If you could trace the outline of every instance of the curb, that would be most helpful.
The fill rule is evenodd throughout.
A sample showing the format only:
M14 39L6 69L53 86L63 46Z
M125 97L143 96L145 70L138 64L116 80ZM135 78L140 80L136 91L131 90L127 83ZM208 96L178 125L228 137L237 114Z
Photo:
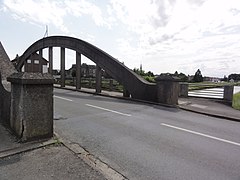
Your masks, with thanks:
M64 146L74 153L76 156L80 158L91 167L96 170L100 172L106 179L111 180L128 180L128 178L123 175L119 172L112 168L104 162L99 159L95 157L82 147L78 144L73 142L69 142L62 138L56 133L55 134L56 136Z
M45 141L37 142L25 143L26 144L22 147L18 147L6 150L0 152L0 159L3 158L4 158L14 155L33 150L47 146L58 143L58 141L57 140L52 138L52 139Z
M240 119L238 118L227 116L222 115L218 114L210 113L196 110L185 107L180 105L181 106L178 106L180 109L191 112L200 114L210 116L212 117L224 119L237 122L240 122Z

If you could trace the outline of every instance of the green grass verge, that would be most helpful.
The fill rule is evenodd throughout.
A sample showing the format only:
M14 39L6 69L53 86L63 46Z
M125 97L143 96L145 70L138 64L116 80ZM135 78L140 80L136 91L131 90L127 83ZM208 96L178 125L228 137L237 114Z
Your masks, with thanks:
M238 94L234 94L233 97L232 107L235 109L240 110L240 93L236 93Z

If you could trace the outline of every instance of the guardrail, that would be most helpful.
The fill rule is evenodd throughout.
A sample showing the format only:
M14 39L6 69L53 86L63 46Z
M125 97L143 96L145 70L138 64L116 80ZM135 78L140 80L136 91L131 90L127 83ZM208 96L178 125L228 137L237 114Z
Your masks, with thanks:
M230 85L219 85L219 86L208 84L200 84L184 83L180 83L180 87L179 96L182 97L195 97L206 98L223 99L224 101L228 101L230 102L232 101L234 86Z

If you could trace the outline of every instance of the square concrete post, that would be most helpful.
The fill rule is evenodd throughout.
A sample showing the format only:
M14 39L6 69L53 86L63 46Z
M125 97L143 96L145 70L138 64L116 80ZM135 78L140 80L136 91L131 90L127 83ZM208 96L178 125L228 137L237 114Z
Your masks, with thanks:
M130 97L130 94L128 90L124 87L123 88L123 97Z
M112 91L113 91L113 79L109 79L109 90Z
M178 104L179 88L179 78L170 76L171 75L160 75L155 79L157 83L157 98L158 102L163 104L172 105L174 106Z
M78 52L76 52L76 89L81 89L81 54Z
M101 89L102 77L102 70L101 69L97 64L96 69L96 93L101 93Z
M188 97L188 90L189 86L188 83L183 83L182 81L179 85L179 97Z
M27 141L35 139L45 138L49 138L53 136L53 79L50 74L34 73L15 73L6 79L11 83L11 105L10 122L10 126L17 136L23 141Z
M49 73L52 74L53 68L53 47L49 47L49 58L48 56L49 64Z
M61 85L60 83L61 87L65 87L65 48L61 47L61 53L60 51L61 60L61 64L60 62L61 66L60 64L61 68Z
M224 86L224 97L223 97L225 101L230 102L232 102L233 96L233 94L234 86L229 85L231 86Z

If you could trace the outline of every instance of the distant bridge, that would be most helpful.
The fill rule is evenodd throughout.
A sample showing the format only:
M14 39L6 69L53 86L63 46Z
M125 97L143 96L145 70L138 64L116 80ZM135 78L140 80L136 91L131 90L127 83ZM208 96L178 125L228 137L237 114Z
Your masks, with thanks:
M81 54L85 56L91 60L97 65L96 74L96 92L99 92L99 88L101 79L101 69L104 69L107 73L124 86L128 93L133 98L142 100L153 101L157 101L157 91L156 84L150 83L145 80L136 74L122 63L102 50L87 42L76 38L63 36L53 36L41 39L32 44L23 54L19 59L18 63L16 67L19 72L31 55L37 52L41 55L44 48L48 48L49 56L49 72L52 73L53 63L53 47L61 47L61 87L65 87L65 74L64 76L65 68L65 48L67 48L76 51L76 89L80 89L80 82Z

